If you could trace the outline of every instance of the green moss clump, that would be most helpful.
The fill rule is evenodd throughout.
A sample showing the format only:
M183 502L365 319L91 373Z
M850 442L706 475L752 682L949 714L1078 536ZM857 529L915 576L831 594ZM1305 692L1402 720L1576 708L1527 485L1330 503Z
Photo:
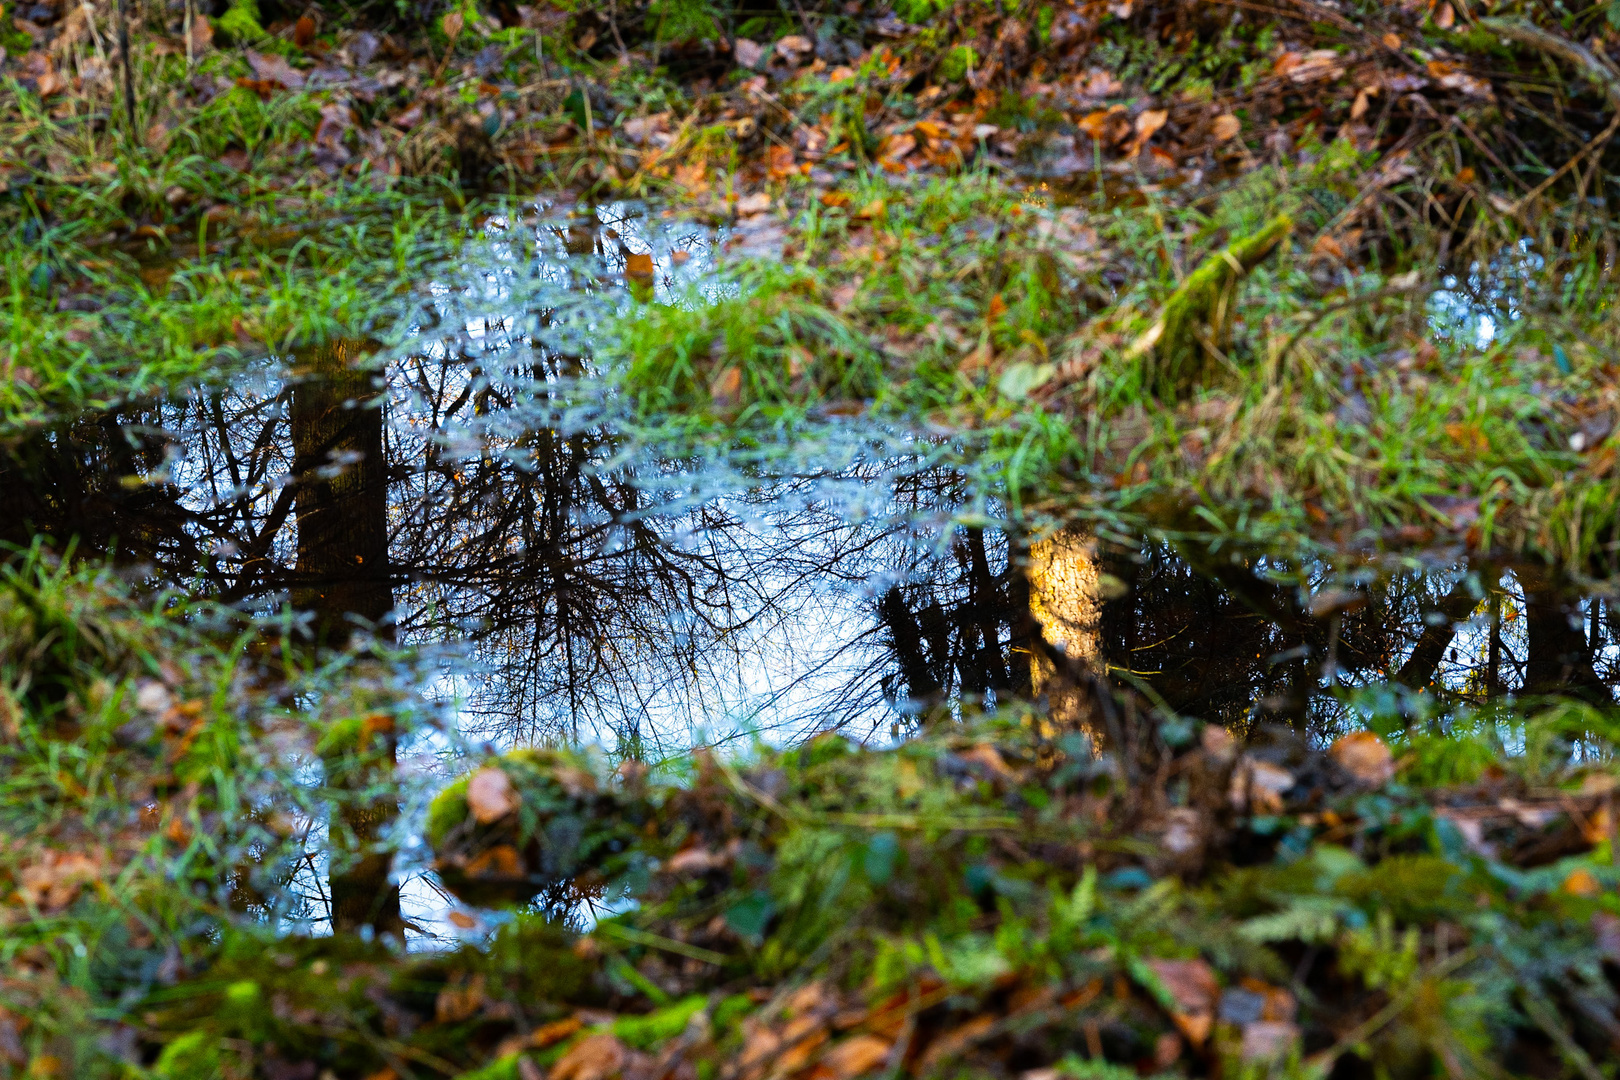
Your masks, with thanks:
M1255 267L1271 254L1293 230L1293 219L1285 214L1272 218L1259 231L1206 258L1166 300L1156 323L1130 350L1138 355L1152 353L1148 382L1161 396L1172 399L1186 395L1201 378L1206 348L1201 336L1219 340L1229 316L1232 291Z
M940 63L939 74L944 81L952 82L964 79L980 61L973 47L963 44L953 48Z
M436 845L443 841L451 829L465 821L469 813L467 791L470 777L464 777L455 781L434 797L429 806L425 828L425 837L430 845Z
M192 1030L180 1035L164 1047L152 1069L153 1074L163 1080L215 1080L222 1060L217 1039L207 1030Z
M257 0L231 0L229 8L214 22L215 30L226 38L230 43L239 44L253 43L264 39L267 35L261 23Z
M620 1018L613 1025L613 1034L627 1045L635 1049L648 1050L676 1037L684 1031L693 1017L707 1005L706 995L693 995L665 1007L644 1015Z

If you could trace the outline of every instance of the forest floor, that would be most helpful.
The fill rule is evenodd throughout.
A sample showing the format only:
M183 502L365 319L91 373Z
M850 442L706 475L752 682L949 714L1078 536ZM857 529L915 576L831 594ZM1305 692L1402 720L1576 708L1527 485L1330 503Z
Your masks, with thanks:
M1620 119L1620 13L1592 5L1332 2L797 3L759 10L686 0L391 10L67 4L6 5L0 35L0 440L10 447L336 340L379 340L473 243L555 227L577 206L640 199L714 229L725 290L656 293L672 252L615 250L622 299L595 352L606 386L674 454L703 445L785 445L858 416L955 443L1030 523L1167 537L1213 553L1539 567L1600 584L1614 575L1620 526L1615 237L1608 192ZM1620 1064L1620 881L1613 708L1553 695L1438 707L1369 692L1362 731L1323 745L1282 729L1236 738L1070 664L1085 697L1085 735L1016 703L882 750L827 734L798 747L646 764L573 750L483 755L431 805L424 842L476 945L414 955L372 933L284 934L280 890L317 859L321 823L402 795L380 761L426 722L376 674L407 659L383 646L313 657L288 621L249 616L84 558L45 537L10 554L0 586L0 1076L850 1080L857 1076L1606 1077Z

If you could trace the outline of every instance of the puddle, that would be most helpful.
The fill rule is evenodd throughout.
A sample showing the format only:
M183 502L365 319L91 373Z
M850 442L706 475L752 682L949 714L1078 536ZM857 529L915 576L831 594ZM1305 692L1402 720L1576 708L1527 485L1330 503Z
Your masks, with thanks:
M622 206L493 224L485 252L376 352L375 370L270 361L229 384L64 425L3 452L0 483L9 494L0 539L22 545L37 531L139 567L145 579L268 612L291 602L336 644L355 633L384 635L443 659L420 689L453 716L457 739L410 749L409 767L429 778L463 747L579 742L657 762L701 743L788 742L831 727L878 742L982 708L1042 699L1055 717L1069 707L1057 660L1080 656L1178 713L1241 728L1287 722L1321 740L1391 715L1438 729L1504 695L1559 694L1605 702L1620 679L1620 612L1603 596L1572 594L1532 568L1457 564L1336 567L1214 555L1153 538L1107 537L1015 517L942 441L850 420L793 446L691 448L680 457L639 435L608 397L584 401L574 390L590 373L591 340L617 305L636 303L625 282L676 301L715 285L716 238L699 227ZM405 909L428 934L453 935L431 879L408 870Z

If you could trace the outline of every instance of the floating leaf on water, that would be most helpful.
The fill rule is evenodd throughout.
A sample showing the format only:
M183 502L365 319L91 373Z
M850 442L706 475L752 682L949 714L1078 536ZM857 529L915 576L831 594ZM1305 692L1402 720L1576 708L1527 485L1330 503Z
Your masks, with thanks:
M521 797L515 789L505 771L499 767L491 766L479 770L470 778L467 791L468 807L474 818L479 824L490 824L516 810L521 804Z

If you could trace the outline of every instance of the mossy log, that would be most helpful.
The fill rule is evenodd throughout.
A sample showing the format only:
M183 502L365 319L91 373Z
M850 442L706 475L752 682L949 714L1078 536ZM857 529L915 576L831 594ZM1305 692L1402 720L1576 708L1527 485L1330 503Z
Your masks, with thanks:
M1127 354L1132 358L1147 357L1147 382L1160 397L1182 397L1201 380L1209 353L1204 341L1220 338L1233 289L1292 232L1293 222L1285 213L1272 218L1261 230L1206 258L1167 299L1152 327L1137 339Z

